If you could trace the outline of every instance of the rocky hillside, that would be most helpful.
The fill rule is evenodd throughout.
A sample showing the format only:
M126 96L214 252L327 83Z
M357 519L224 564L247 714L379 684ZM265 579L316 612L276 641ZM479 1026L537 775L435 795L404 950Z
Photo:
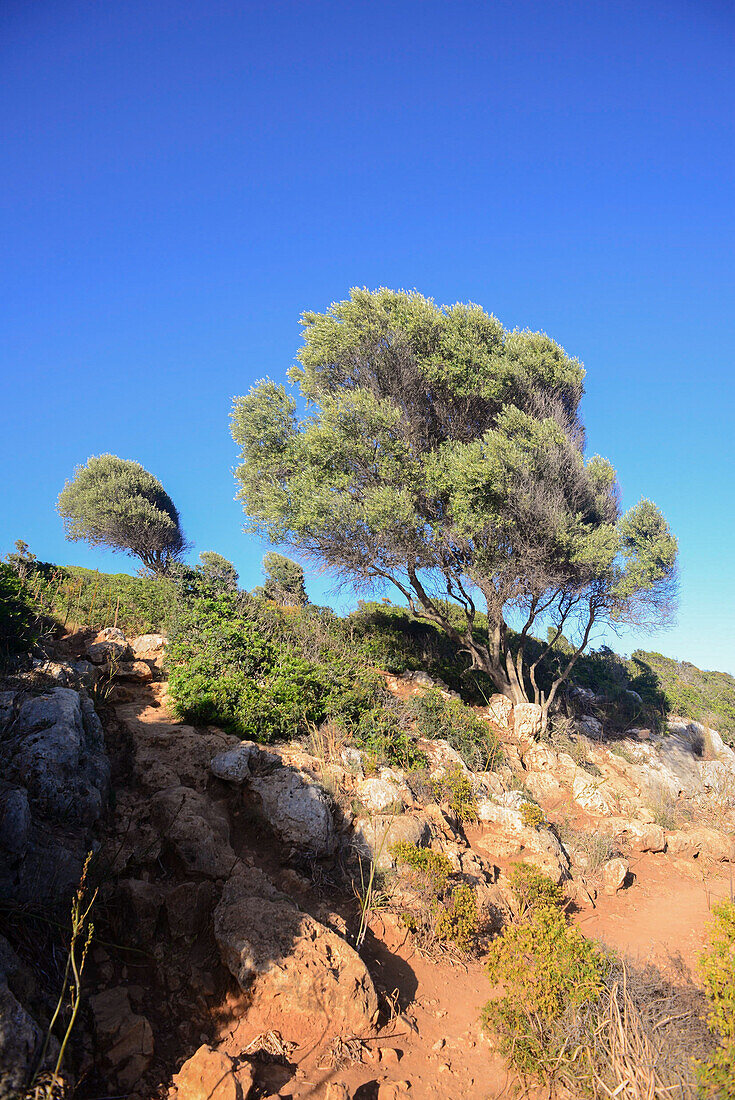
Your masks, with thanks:
M36 668L7 680L0 702L0 838L4 935L0 943L0 1096L22 1095L36 1072L33 1095L42 1095L69 1029L57 1094L198 1100L202 1097L456 1098L498 1096L518 1070L503 1044L501 1016L481 1009L498 998L483 963L545 892L586 936L648 966L646 992L635 1011L651 1046L656 1095L695 1095L691 1055L713 1049L704 1021L708 1009L693 969L713 902L730 895L735 817L735 754L713 729L675 717L660 731L636 726L611 738L600 719L600 699L588 689L576 689L576 719L559 718L544 729L538 707L497 697L468 708L447 685L421 670L375 673L392 724L351 739L348 724L326 718L295 736L261 742L209 724L183 722L169 692L165 637L110 629L66 631ZM93 852L83 895L95 928L80 981L80 1009L73 1020L67 991L44 1052L69 950L68 903L82 876L86 853ZM386 754L386 728L400 742L400 753ZM85 924L74 947L77 968L84 954ZM611 1059L599 1071L610 1085Z

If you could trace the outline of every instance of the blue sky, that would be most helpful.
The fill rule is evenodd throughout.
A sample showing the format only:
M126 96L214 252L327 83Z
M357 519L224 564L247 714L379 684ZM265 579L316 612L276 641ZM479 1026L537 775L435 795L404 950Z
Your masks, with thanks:
M649 639L626 634L616 646L627 653L638 644L735 674L734 468L735 450L735 13L725 2L463 2L143 0L6 0L0 8L0 331L2 490L0 554L21 536L42 559L134 572L130 560L66 542L54 503L66 477L91 454L109 451L141 462L161 479L177 504L196 550L215 549L234 561L246 586L258 583L263 546L244 535L231 472L237 456L227 428L231 399L265 374L281 380L298 347L300 311L325 308L355 285L415 288L441 302L475 300L512 326L545 330L585 363L588 373L584 411L590 451L605 454L618 469L626 506L646 494L661 505L681 543L681 604L677 628ZM326 599L328 579L315 576L308 581L313 598Z

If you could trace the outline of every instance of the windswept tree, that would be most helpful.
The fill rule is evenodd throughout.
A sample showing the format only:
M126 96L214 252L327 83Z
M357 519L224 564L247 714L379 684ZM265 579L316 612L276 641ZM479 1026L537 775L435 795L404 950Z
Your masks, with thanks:
M180 560L188 545L181 528L179 513L160 482L139 463L104 454L90 457L86 464L77 468L71 480L67 481L58 499L58 511L64 519L67 538L73 541L85 540L92 545L133 554L153 573L166 574L173 562Z
M303 606L307 601L304 572L301 565L289 558L274 551L270 551L263 556L263 568L266 576L263 588L263 595L267 598L283 604L295 606Z
M199 554L200 564L196 567L203 577L219 588L229 591L236 591L239 577L234 565L217 552L206 551Z
M299 417L295 398L284 386L265 379L233 404L232 433L242 452L236 476L249 530L295 548L360 587L390 581L403 595L414 613L439 625L469 655L472 667L486 672L498 690L514 701L534 700L547 710L598 625L661 626L672 613L677 545L660 510L645 498L621 516L615 470L597 454L586 459L579 411L584 375L582 366L544 333L508 329L476 304L438 305L417 293L357 289L323 313L303 314L304 343L289 376L306 401L307 415ZM537 682L538 666L562 634L573 642L545 694ZM533 632L552 624L546 645L529 644ZM487 612L488 632L478 629L478 611Z

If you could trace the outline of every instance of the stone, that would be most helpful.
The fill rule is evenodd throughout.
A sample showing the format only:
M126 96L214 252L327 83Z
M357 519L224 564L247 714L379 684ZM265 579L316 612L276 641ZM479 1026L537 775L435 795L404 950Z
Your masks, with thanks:
M327 1087L325 1100L350 1100L350 1093L346 1085L341 1082L331 1082Z
M110 673L117 680L136 682L150 682L153 678L153 671L151 667L147 662L140 660L123 662L110 666Z
M253 1088L254 1078L252 1067L247 1063L237 1070L231 1058L224 1051L215 1050L206 1044L199 1047L195 1054L184 1063L178 1073L173 1076L173 1083L177 1089L177 1100L247 1100Z
M405 796L400 787L395 781L381 778L368 778L358 783L356 789L357 797L365 808L371 813L381 813L404 806L406 802Z
M416 742L418 746L428 759L431 778L440 778L448 772L461 771L468 775L468 769L458 752L444 739L421 739Z
M103 731L91 701L73 689L57 687L44 694L28 698L21 704L0 751L0 762L4 763L6 776L27 789L31 810L44 816L85 825L95 824L102 812L109 792L110 764L105 752Z
M529 772L525 778L525 783L528 789L535 798L541 802L559 796L562 790L561 785L557 779L551 774L547 772Z
M150 819L163 838L164 846L169 847L181 861L188 872L199 874L213 879L226 878L231 874L237 860L229 841L229 824L223 811L203 794L185 786L173 786L159 792L152 797L150 804Z
M251 776L251 763L258 757L258 748L253 742L244 741L234 747L216 755L211 761L210 768L213 775L227 782L240 784Z
M166 638L162 635L157 633L141 635L133 639L130 644L135 659L155 657L163 653L166 645Z
M132 660L132 651L127 643L113 640L103 640L92 643L87 649L86 654L89 661L96 665L100 665L110 663L114 665Z
M307 776L288 767L281 767L266 776L251 780L249 790L259 798L262 815L284 843L299 851L317 858L332 855L337 847L330 800L321 787Z
M115 642L123 644L126 644L126 638L124 632L119 628L114 626L104 628L99 631L97 637L97 641Z
M26 790L21 787L14 787L0 782L0 848L14 856L18 857L22 855L27 847L32 823L32 819Z
M136 933L142 942L147 942L153 938L164 899L163 889L157 884L135 879L129 879L118 882L118 888L123 904L127 907L131 917L131 927L135 927Z
M574 800L581 808L598 815L608 816L614 813L614 804L613 797L601 779L591 775L583 769L578 768L575 773L572 787Z
M582 733L594 740L602 740L604 735L602 723L598 719L591 715L585 715L578 719L578 725Z
M610 896L615 895L618 891L624 887L629 871L628 861L621 857L616 857L606 862L602 869L602 874L605 893Z
M520 792L510 792L499 799L478 799L477 806L478 821L484 826L483 832L476 842L477 846L494 858L507 859L520 854L525 861L532 863L559 883L570 878L570 861L567 853L555 833L543 825L538 828L526 825L521 808L524 799Z
M513 705L507 697L501 694L493 694L489 699L485 714L491 721L502 729L510 729L513 711Z
M666 847L666 837L663 827L654 823L642 823L631 822L626 830L632 836L632 846L636 851L658 853L665 851Z
M12 1100L23 1095L33 1069L42 1042L42 1033L40 1028L10 990L4 975L0 975L0 1100Z
M394 844L403 842L422 847L428 846L431 840L431 830L425 818L412 814L405 813L397 815L378 815L368 818L360 818L355 822L352 843L354 848L361 856L374 861L377 871L387 871L396 866L390 850Z
M193 938L205 927L213 907L216 894L214 884L207 882L184 882L168 891L165 898L165 908L169 926L172 936Z
M340 756L342 763L348 772L359 778L364 778L364 760L363 753L359 750L351 746L347 746L342 749Z
M14 706L17 694L16 692L8 690L0 691L0 731L1 733L12 720L14 713Z
M513 708L513 731L517 739L537 739L541 734L543 727L543 713L539 704L528 702L517 703Z
M264 875L250 873L232 876L226 884L214 915L214 933L223 961L243 989L251 992L251 1002L272 1028L288 1035L295 1028L318 1034L360 1036L372 1027L377 1016L378 1000L370 975L360 957L341 937L298 909L291 899L281 894Z
M108 989L89 998L89 1002L94 1022L97 1044L103 1059L114 1075L120 1087L132 1091L139 1082L151 1063L154 1047L152 1027L146 1017L135 1012L131 1007L128 990L121 986Z

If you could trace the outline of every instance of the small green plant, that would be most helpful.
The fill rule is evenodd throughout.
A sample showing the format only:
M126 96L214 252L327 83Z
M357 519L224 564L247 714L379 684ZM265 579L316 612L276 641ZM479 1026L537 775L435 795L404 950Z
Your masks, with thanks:
M441 942L454 944L461 951L465 952L470 949L477 937L479 928L479 916L475 893L469 885L460 883L454 887L446 901L440 905L435 919L434 928L435 935Z
M513 865L510 871L510 888L513 898L513 914L516 919L522 919L531 911L546 907L557 907L562 905L564 898L563 890L535 866L521 862Z
M477 802L469 775L459 765L455 765L440 777L431 781L432 794L438 802L447 802L455 815L462 821L477 821Z
M546 817L542 809L534 802L525 800L521 802L520 811L523 822L526 826L537 830L548 824Z
M599 999L604 989L607 963L600 949L567 923L562 912L556 906L542 905L528 911L524 920L506 925L502 933L489 947L487 969L490 980L500 988L500 995L486 1004L482 1014L483 1024L496 1038L500 1051L524 1080L537 1076L548 1083L584 1056L582 1049L568 1043L568 1030L562 1025L567 1016L583 1013Z
M456 750L468 768L473 771L496 770L504 759L497 736L488 723L478 718L474 711L459 700L445 698L439 690L433 689L411 701L411 709L415 720L417 732L426 739L444 739Z
M710 1005L708 1024L711 1032L717 1037L718 1046L708 1060L698 1065L698 1076L702 1095L720 1100L734 1100L735 1096L735 903L729 901L714 907L714 919L709 930L707 947L700 959L700 969Z
M445 855L427 848L421 848L410 842L397 842L390 847L390 854L397 863L406 866L429 885L434 892L441 893L446 887L449 876L452 872L452 866Z

